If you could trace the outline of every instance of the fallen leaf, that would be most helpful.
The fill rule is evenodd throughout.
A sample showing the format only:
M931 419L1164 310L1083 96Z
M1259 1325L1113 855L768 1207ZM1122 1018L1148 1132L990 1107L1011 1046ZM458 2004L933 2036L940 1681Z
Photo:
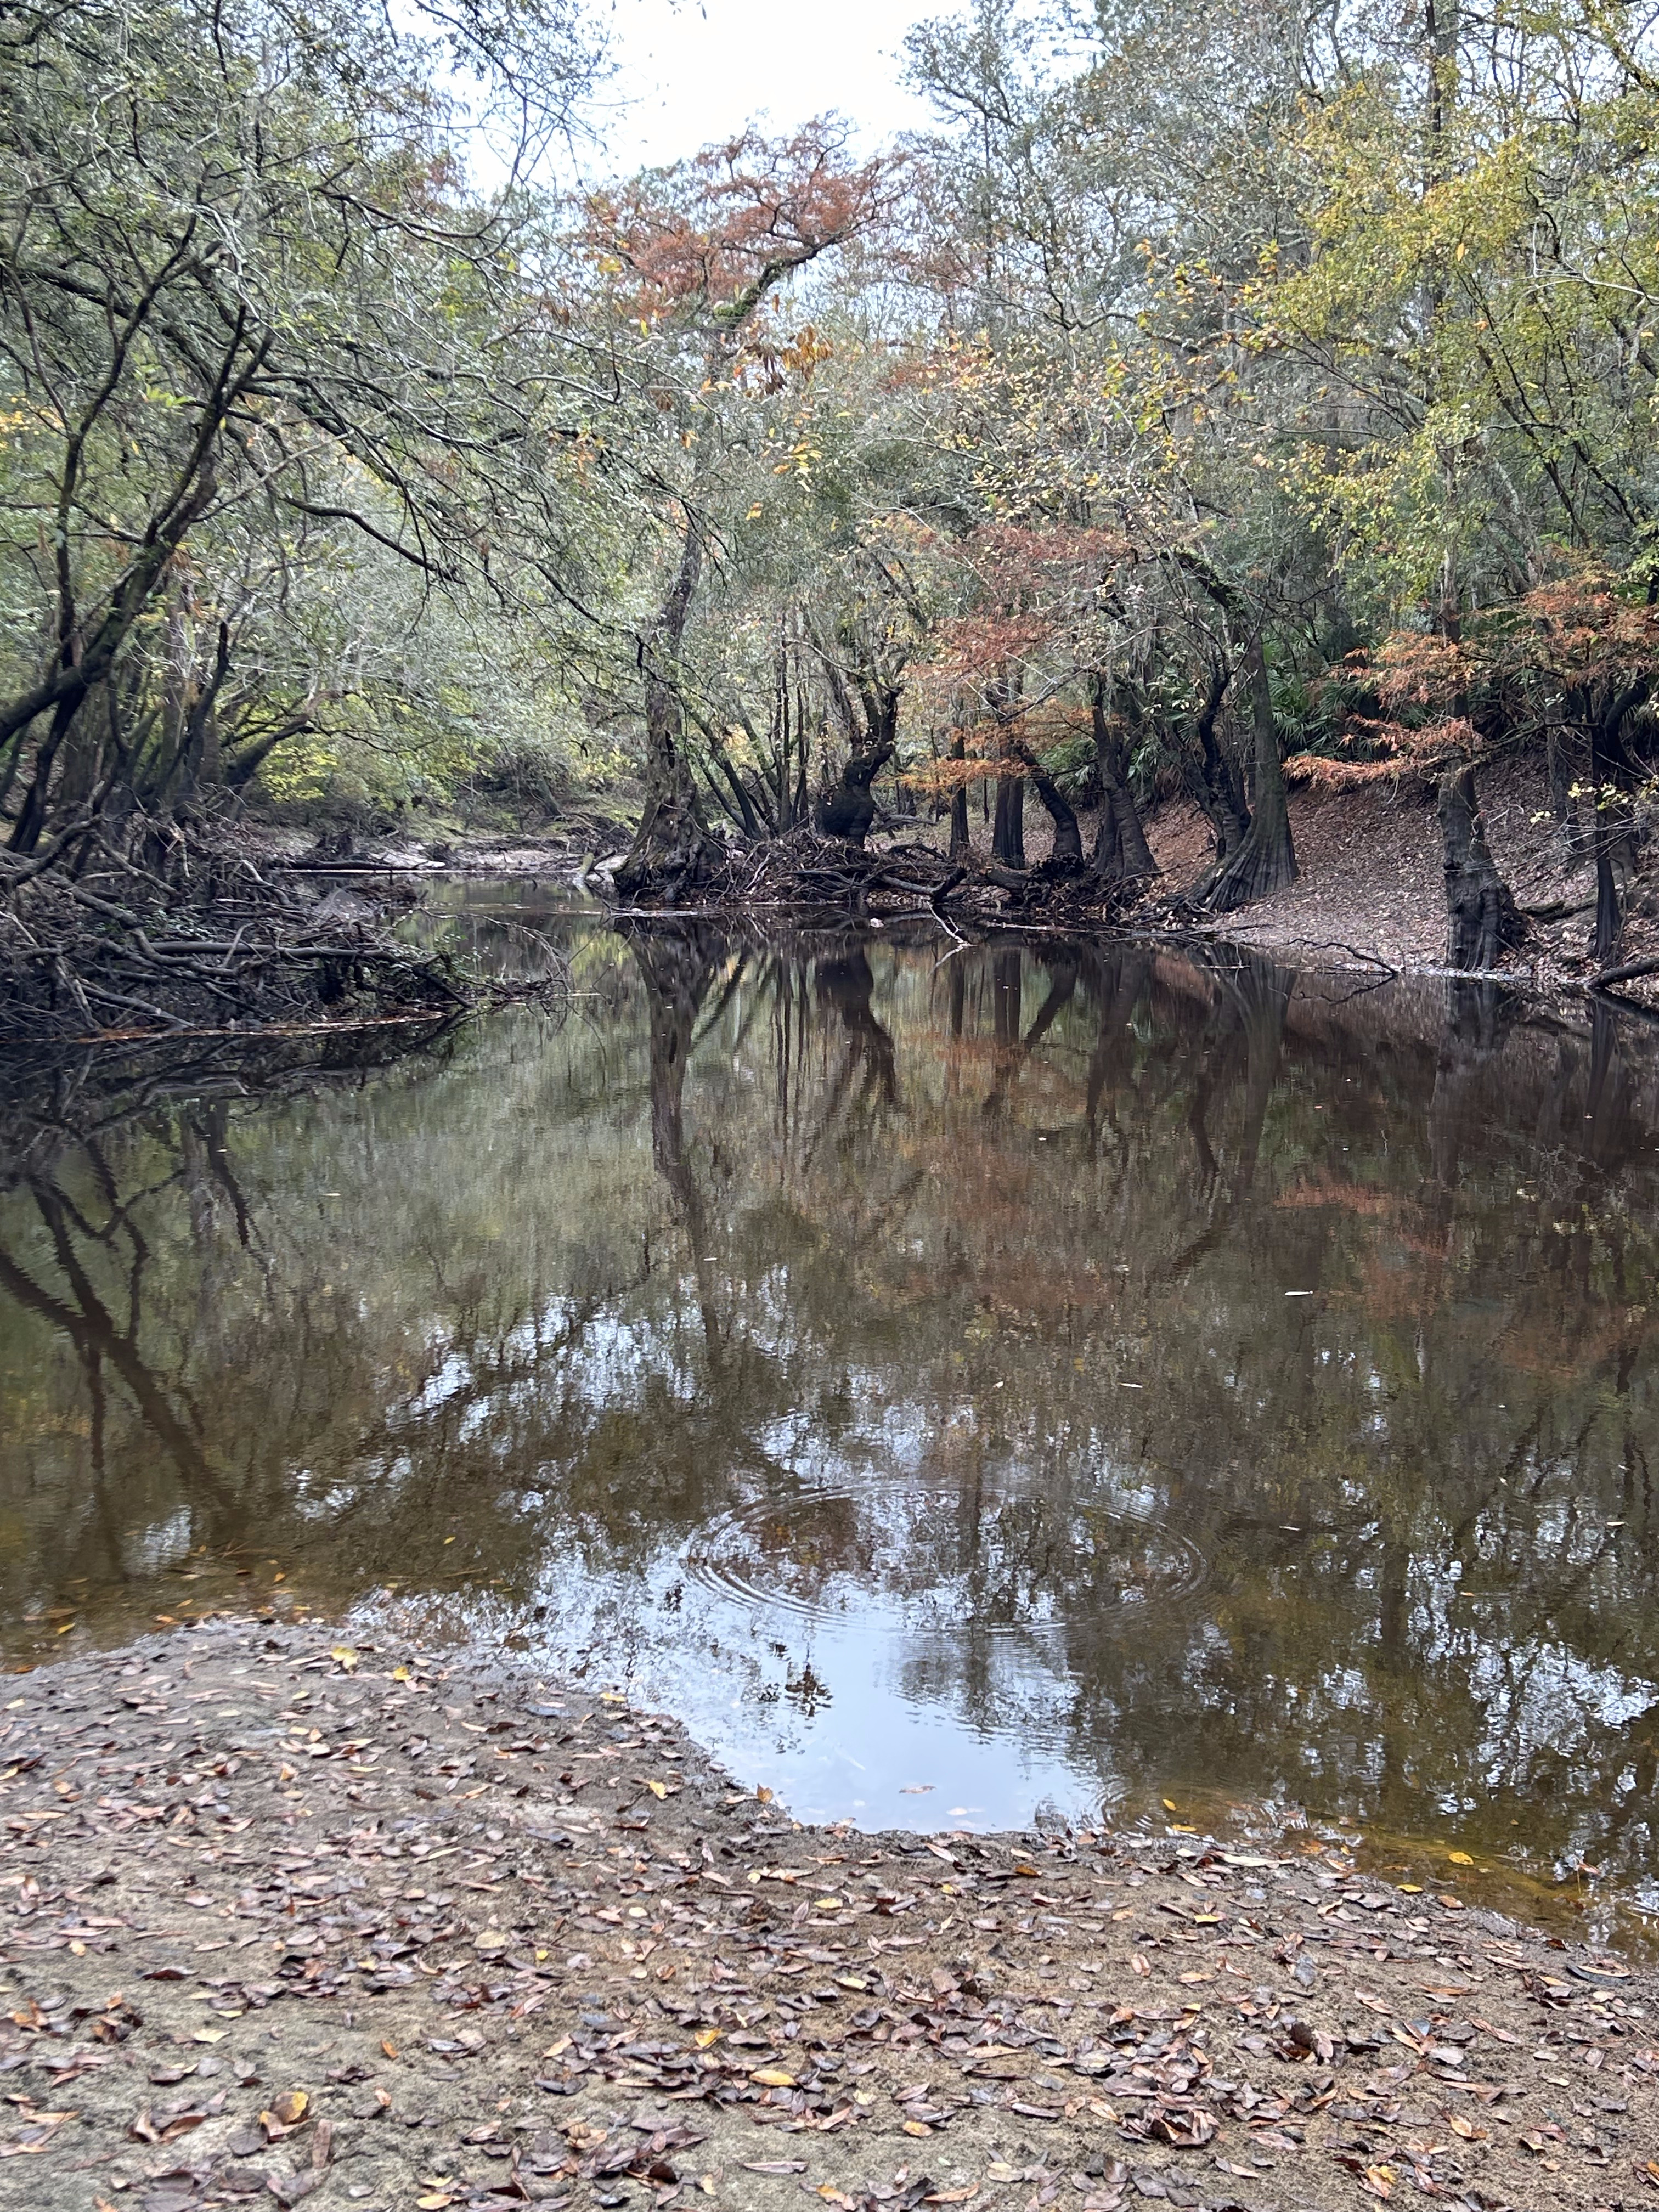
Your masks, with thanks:
M1473 1866L1475 1863L1472 1856L1462 1850L1453 1850L1448 1851L1446 1855L1449 1863L1462 1866Z

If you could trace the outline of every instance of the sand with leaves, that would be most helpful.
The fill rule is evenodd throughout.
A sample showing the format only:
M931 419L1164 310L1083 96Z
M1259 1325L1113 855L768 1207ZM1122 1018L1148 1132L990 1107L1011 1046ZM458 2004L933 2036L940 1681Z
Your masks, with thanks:
M1484 1910L1449 1863L1444 1890L1392 1888L1317 1840L1250 1850L1185 1832L880 1835L795 1825L781 1805L731 1784L671 1720L457 1652L340 1643L319 1625L222 1620L16 1675L0 1723L1 2074L0 2203L175 2212L265 2201L386 2212L679 2205L764 2212L803 2203L894 2212L929 2205L1103 2212L1149 2202L1270 2212L1431 2197L1480 2211L1639 2203L1659 2182L1659 1984L1651 1972Z

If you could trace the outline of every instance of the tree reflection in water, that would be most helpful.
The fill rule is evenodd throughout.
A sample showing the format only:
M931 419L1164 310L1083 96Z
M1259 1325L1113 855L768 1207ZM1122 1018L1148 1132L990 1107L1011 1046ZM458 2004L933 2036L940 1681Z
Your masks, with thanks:
M1203 1785L1246 1799L1275 1793L1407 1833L1458 1834L1650 1878L1659 1672L1653 1506L1656 1187L1655 1042L1601 1009L1576 1029L1481 985L1373 988L1218 951L1190 963L1139 947L736 944L693 925L567 945L580 1015L555 1032L529 1016L486 1024L449 1059L293 1097L157 1103L116 1128L33 1151L0 1206L0 1570L20 1650L56 1606L111 1626L281 1571L314 1604L440 1598L483 1632L517 1632L555 1656L600 1640L752 1768L820 1776L833 1743L869 1769L884 1729L927 1720L950 1802L951 1759L972 1756L987 1814L1024 1818L1039 1782L1085 1802Z

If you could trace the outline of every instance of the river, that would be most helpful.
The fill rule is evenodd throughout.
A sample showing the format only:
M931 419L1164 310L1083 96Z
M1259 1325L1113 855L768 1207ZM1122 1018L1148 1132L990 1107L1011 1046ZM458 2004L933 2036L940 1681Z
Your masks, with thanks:
M1380 1864L1458 1880L1456 1852L1539 1896L1615 1896L1636 1916L1659 1906L1653 1798L1659 1754L1659 1532L1650 1482L1659 1327L1659 1033L1607 1013L1565 1018L1480 988L1296 972L1253 957L1042 940L992 949L865 935L771 943L693 927L627 939L520 891L479 886L460 897L462 923L511 958L549 930L569 968L569 1011L483 1020L430 1055L246 1096L198 1080L30 1156L0 1200L0 1589L13 1663L229 1605L311 1608L386 1650L411 1631L463 1636L680 1714L740 1777L806 1818L929 1828L1135 1822L1364 1830Z

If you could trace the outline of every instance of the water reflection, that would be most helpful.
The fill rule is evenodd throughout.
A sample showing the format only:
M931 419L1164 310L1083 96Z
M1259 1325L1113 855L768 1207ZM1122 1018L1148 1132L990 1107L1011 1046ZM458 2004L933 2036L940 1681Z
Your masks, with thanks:
M521 1015L483 1026L449 1060L276 1100L177 1099L27 1159L0 1206L0 1576L18 1648L252 1592L404 1619L422 1609L676 1705L744 1771L811 1814L1024 1823L1040 1800L1078 1810L1266 1798L1558 1869L1583 1858L1640 1893L1653 1880L1659 1640L1649 1463L1655 1381L1655 1039L1600 1011L1575 1027L1482 986L1371 988L1234 955L1180 961L1144 946L735 943L696 925L622 939L533 909L523 929L562 934L574 1011L561 1028Z

